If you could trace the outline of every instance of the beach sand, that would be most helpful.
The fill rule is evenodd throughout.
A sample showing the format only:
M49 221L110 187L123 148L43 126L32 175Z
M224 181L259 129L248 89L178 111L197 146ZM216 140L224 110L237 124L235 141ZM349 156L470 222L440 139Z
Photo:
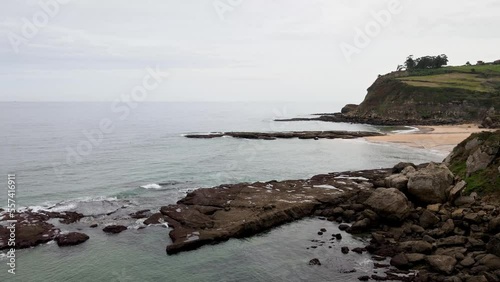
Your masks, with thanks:
M386 142L395 143L412 147L436 150L448 153L452 151L454 147L473 133L489 130L480 128L475 124L463 124L461 125L426 126L417 126L418 131L410 133L399 133L389 134L385 136L367 137L365 139L372 142Z

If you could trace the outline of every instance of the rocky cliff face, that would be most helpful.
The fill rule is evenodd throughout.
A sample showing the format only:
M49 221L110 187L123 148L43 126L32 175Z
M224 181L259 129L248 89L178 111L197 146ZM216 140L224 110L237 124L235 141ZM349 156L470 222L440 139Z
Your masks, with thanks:
M479 193L496 195L500 195L500 131L494 132L485 132L474 134L459 144L445 160L445 162L455 174L463 178L467 183L467 188L469 192L475 191Z
M493 93L484 93L466 89L457 88L427 87L413 86L406 83L391 75L387 75L378 78L368 89L368 92L363 102L354 110L346 114L353 117L407 120L415 120L430 121L434 120L438 123L443 123L443 121L456 122L479 122L484 118L492 106Z

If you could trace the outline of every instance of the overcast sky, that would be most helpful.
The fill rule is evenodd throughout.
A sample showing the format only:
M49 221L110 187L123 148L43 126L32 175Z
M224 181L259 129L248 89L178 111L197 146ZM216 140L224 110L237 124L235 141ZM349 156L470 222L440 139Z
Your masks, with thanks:
M172 76L148 96L148 100L178 101L308 101L361 102L368 88L378 75L394 70L410 54L417 56L447 54L452 65L481 60L492 61L500 58L500 0L472 0L401 0L399 9L389 9L389 0L136 0L74 0L60 5L58 11L47 16L47 25L38 27L34 34L23 35L27 20L32 23L34 14L46 13L36 0L3 0L0 11L0 101L111 101L140 84L148 67L158 67ZM371 31L363 45L355 43L356 30L367 30ZM374 14L391 14L391 18L376 24L377 18ZM352 46L356 52L347 57L341 47Z

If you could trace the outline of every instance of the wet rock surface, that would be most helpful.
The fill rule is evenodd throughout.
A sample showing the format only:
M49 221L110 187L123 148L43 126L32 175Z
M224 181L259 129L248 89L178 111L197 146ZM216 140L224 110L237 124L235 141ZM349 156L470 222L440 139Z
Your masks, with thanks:
M329 113L315 114L315 117L309 118L276 119L275 121L285 122L306 121L340 122L362 124L364 124L394 126L423 125L439 125L456 124L463 123L463 120L450 118L422 119L412 119L392 118L388 118L372 116L365 116L353 115L352 111L347 113Z
M352 175L337 173L318 175L308 180L280 181L246 183L231 185L224 185L214 188L197 190L189 194L175 205L162 207L160 211L168 225L174 229L169 233L172 243L167 248L167 253L172 254L182 251L194 249L206 244L211 244L224 241L230 238L239 238L249 236L288 222L317 214L326 218L331 218L336 212L325 208L337 205L353 194L372 189L371 179L385 177L389 171L385 170L356 172ZM320 230L321 235L325 232Z
M77 245L83 243L89 239L89 236L85 234L77 232L69 232L71 233L63 234L59 235L55 240L57 242L58 246L70 246Z
M105 233L116 234L123 232L123 231L127 230L127 228L126 226L118 225L110 225L105 227L104 226L103 230Z
M308 249L330 248L337 242L338 249L344 252L346 257L371 254L375 268L385 268L384 273L377 272L367 276L360 273L360 280L393 281L500 281L500 206L482 201L479 195L465 196L462 186L460 177L450 177L447 172L436 176L449 186L444 192L447 200L430 204L416 198L414 194L404 187L390 187L399 181L386 181L403 175L409 177L423 169L426 174L430 166L439 167L439 165L426 165L399 164L396 168L324 174L318 175L306 180L292 180L234 184L195 190L173 205L165 206L155 210L125 211L126 216L138 221L144 220L143 226L168 223L172 242L166 249L168 254L192 250L207 244L217 243L233 238L240 238L253 235L291 221L313 216L320 218L324 224L311 231L317 238ZM78 244L88 240L88 236L79 232L62 233L50 220L55 219L62 224L72 224L86 217L76 213L38 212L27 211L14 214L16 233L16 248L26 248L54 240L61 246ZM7 249L10 232L8 221L10 217L4 212L0 221L0 248ZM118 233L126 230L128 226L100 222L91 217L83 225L104 226L103 232ZM370 237L365 246L347 246L344 232ZM328 222L336 222L341 233L336 233L329 227ZM318 261L328 262L328 258L318 256ZM324 267L319 264L313 262L313 266Z
M221 133L199 134L191 134L185 135L186 138L205 139L219 138L222 137L227 136L235 138L252 139L266 140L285 139L297 138L302 139L350 139L364 137L385 135L377 132L357 131L359 132L349 131L294 131L292 132L227 132Z
M13 213L12 216L8 213L3 213L2 217L0 220L0 249L9 249L11 248L20 249L32 247L54 240L61 231L48 221L52 219L59 219L59 222L63 224L70 224L79 221L84 215L74 212L58 212L44 211L36 212L29 210L24 212ZM15 246L12 242L9 246L9 239L13 238L13 233L15 233Z
M428 204L415 198L409 191L403 192L393 187L385 187L387 177L394 175L392 169L319 175L307 180L228 185L194 191L175 205L164 207L160 210L173 230L169 233L173 243L167 247L167 253L172 254L197 248L205 244L212 244L232 238L250 236L286 222L310 216L314 216L340 223L339 230L355 234L371 234L371 242L364 248L342 248L343 253L358 255L368 251L375 261L389 259L390 263L378 263L380 267L388 269L384 275L374 274L368 278L379 281L477 281L475 279L500 279L499 258L500 235L496 235L500 207L483 202L476 196L465 205L457 206L451 201ZM443 168L444 173L438 173L436 183L446 183L445 198L449 200L453 189L460 181ZM323 246L324 242L337 241L342 238L341 234L329 234L326 228L315 232L320 238L311 249ZM433 164L393 170L401 174L405 169L407 174L416 173L421 169L426 175L431 167L440 167L440 165ZM454 195L462 197L461 188ZM214 211L199 207L216 207ZM330 239L323 239L327 233Z

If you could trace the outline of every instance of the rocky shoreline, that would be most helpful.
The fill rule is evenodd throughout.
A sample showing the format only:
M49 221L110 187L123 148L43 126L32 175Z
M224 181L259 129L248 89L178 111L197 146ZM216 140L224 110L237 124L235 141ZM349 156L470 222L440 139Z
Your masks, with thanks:
M293 131L291 132L228 132L220 133L198 134L188 134L183 137L195 139L208 139L224 137L224 136L236 138L247 139L272 140L297 138L302 139L351 139L364 137L383 136L384 134L376 132L358 131Z
M380 276L378 272L368 276L360 276L358 280L393 281L487 282L500 281L500 205L491 199L498 187L493 185L484 198L467 190L478 186L469 185L462 178L472 181L486 180L474 174L491 168L491 182L498 180L500 169L500 131L474 134L456 147L443 163L421 164L401 163L390 169L380 169L324 174L318 175L306 180L292 180L234 184L195 190L175 204L161 207L157 211L141 210L128 214L125 206L117 208L126 214L128 219L143 221L140 230L148 226L169 223L171 243L166 248L166 253L170 255L225 241L231 238L242 238L263 232L285 223L308 217L316 217L339 225L338 229L351 234L365 234L371 237L370 243L361 248L354 248L352 253L370 253L375 268L385 268L385 276ZM87 217L77 212L27 211L10 214L0 210L0 250L10 249L9 239L15 226L15 249L27 248L54 241L61 247L83 244L90 237L80 232L63 232L54 225L56 220L65 225L72 225ZM116 234L126 231L129 227L114 223L101 226L103 233ZM321 261L329 257L311 257L310 267L321 267ZM343 233L332 234L330 240L341 240ZM349 246L343 245L341 251L345 254L350 253ZM318 236L324 236L328 229L324 228L318 231ZM90 228L100 227L94 222L86 221ZM320 247L327 242L322 238L317 241Z
M371 234L371 244L351 250L358 253L371 253L375 266L388 268L385 275L359 276L360 280L433 281L500 281L500 207L481 202L477 195L467 196L462 195L466 184L458 178L454 177L445 165L432 163L418 166L402 162L393 168L317 175L307 180L292 180L234 184L193 191L175 205L161 207L159 213L151 213L148 209L131 214L131 218L146 218L145 225L167 222L172 229L169 234L172 242L166 249L168 254L192 250L207 244L219 243L232 238L241 238L265 231L282 224L303 218L313 216L340 224L339 229L352 234ZM48 221L57 217L62 224L71 224L81 219L82 215L77 213L33 212L16 213L18 235L16 248L31 247L54 240L61 246L77 245L88 240L88 236L82 233L74 232L63 234ZM7 249L8 229L3 226L0 230L0 249ZM103 232L119 233L128 229L120 224L103 227ZM311 264L319 266L323 258L311 258ZM390 266L377 262L386 258L390 258ZM332 240L342 239L342 234L332 234ZM342 253L350 253L349 247L343 246Z
M464 123L466 121L459 119L403 119L389 118L366 116L359 116L340 113L324 113L320 114L312 114L318 117L304 118L276 119L274 121L281 122L306 121L338 122L345 123L366 124L384 126L402 126L425 125L429 126L436 125L451 125Z
M432 164L417 167L411 164L400 164L391 170L376 170L318 175L308 180L304 180L228 185L207 189L196 190L174 205L162 207L161 214L173 229L170 234L173 243L167 247L167 253L173 254L194 249L206 244L218 243L231 238L239 238L252 235L281 224L309 216L315 216L340 223L340 229L353 234L370 233L372 238L371 243L364 248L353 250L360 253L369 252L375 261L390 257L390 265L398 269L399 273L411 274L410 270L417 270L417 275L398 276L390 269L385 277L376 275L359 277L361 280L436 281L499 281L500 271L500 207L481 202L477 195L463 196L464 182L454 177L444 164ZM310 263L317 266L320 258L314 258ZM349 248L343 247L342 251L348 254Z

